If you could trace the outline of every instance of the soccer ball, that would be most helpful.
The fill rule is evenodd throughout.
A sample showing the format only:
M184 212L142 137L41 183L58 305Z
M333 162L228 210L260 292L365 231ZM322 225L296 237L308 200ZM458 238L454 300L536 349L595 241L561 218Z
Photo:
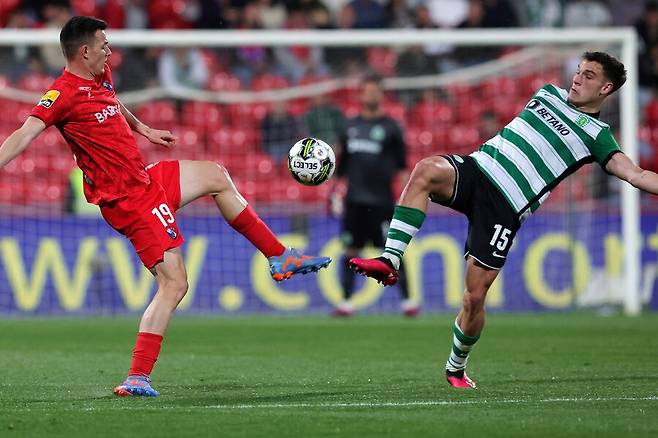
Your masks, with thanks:
M333 175L335 168L335 154L331 147L323 141L315 138L308 137L298 141L290 148L288 159L288 167L290 172L294 179L302 184L309 186L316 186L326 181Z

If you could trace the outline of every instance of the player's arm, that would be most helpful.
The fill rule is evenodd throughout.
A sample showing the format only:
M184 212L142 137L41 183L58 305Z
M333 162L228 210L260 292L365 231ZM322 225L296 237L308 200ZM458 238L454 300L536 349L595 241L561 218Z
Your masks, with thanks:
M148 139L153 143L162 145L166 147L170 147L174 146L177 140L177 137L167 130L159 130L151 128L142 122L119 101L120 109L125 118L132 130L142 135Z
M21 127L8 136L0 147L0 168L3 167L17 156L29 145L31 141L39 135L46 127L45 123L37 117L29 116Z
M648 170L643 169L637 165L623 153L615 153L610 159L606 165L606 170L610 173L627 182L639 189L654 194L658 194L658 174Z

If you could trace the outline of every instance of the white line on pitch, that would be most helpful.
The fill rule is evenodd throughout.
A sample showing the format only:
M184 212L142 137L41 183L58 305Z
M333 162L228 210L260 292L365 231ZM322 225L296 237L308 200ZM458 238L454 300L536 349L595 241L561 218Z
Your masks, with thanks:
M454 400L436 400L393 402L378 401L368 402L334 402L312 403L303 402L281 403L264 403L207 405L203 406L163 406L153 405L140 406L133 403L127 403L123 405L102 405L71 407L64 409L70 411L142 410L156 411L165 410L242 410L275 409L346 408L399 408L421 406L448 406L473 405L518 404L545 403L584 403L636 401L658 401L658 395L642 397L598 397L550 398L534 400L530 399ZM42 409L52 409L51 405L45 406L34 405L18 407L13 411L30 411Z

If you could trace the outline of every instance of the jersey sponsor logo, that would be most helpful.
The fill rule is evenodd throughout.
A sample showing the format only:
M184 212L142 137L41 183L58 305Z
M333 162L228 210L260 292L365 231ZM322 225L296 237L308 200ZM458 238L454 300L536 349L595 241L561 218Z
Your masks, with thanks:
M102 84L103 87L112 92L113 88L112 84L107 81L104 81Z
M525 107L533 111L543 119L547 122L548 125L553 127L559 134L563 136L567 136L571 133L570 129L566 126L558 119L553 116L547 109L543 107L539 101L533 99Z
M100 112L98 112L94 113L94 115L100 124L101 123L102 123L108 119L108 118L120 113L120 107L117 103L117 105L109 105Z
M176 239L177 235L176 231L173 228L169 227L165 229L167 233L172 239Z
M45 108L50 108L60 95L60 92L57 90L49 90L42 96L38 104L39 106L43 106Z
M364 153L377 154L381 153L382 149L381 143L365 139L349 139L347 142L347 151L350 153Z

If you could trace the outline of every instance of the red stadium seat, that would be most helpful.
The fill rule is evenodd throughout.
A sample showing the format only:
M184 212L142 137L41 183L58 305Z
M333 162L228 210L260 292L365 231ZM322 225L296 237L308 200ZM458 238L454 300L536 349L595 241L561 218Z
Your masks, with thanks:
M102 17L107 23L109 28L120 29L125 27L125 12L124 8L125 0L106 0L103 8L102 9Z
M406 118L407 110L405 106L399 102L390 100L384 102L382 106L383 112L395 120L404 127L406 124Z
M263 91L268 90L281 89L289 87L289 83L285 77L281 76L273 75L269 74L265 74L255 78L252 82L251 87L253 91Z
M242 85L239 78L229 73L223 72L219 72L212 75L211 76L208 82L208 89L215 91L237 91L241 89Z
M24 90L43 93L48 90L49 86L54 82L54 78L44 74L38 73L29 73L21 78L18 83L18 87Z
M646 123L652 126L658 126L658 99L652 99L647 104L644 109L644 118Z
M98 11L95 0L71 0L71 6L75 12L76 15L91 16L99 16Z
M516 78L506 77L498 77L486 81L482 83L480 89L483 97L486 98L491 97L496 98L503 97L516 96L519 91L519 82Z
M178 117L176 108L174 103L170 101L156 101L156 102L144 104L135 110L135 115L146 124L158 129L171 129L177 122Z
M398 55L395 50L385 47L371 47L367 49L366 57L368 65L378 73L387 77L395 75L395 69L398 59Z
M11 14L20 4L22 0L0 0L0 27L5 27L7 23L7 19L9 18Z
M150 26L155 29L163 29L190 28L191 26L184 15L185 10L187 6L185 0L153 0L148 3L148 10Z
M448 103L441 101L424 101L418 103L411 111L410 122L417 126L428 128L432 128L438 125L444 125L452 123L454 120L454 110Z
M465 124L452 126L454 127L448 131L448 143L446 153L466 154L471 152L478 147L479 137L480 137L479 132L475 125Z
M181 111L181 123L185 125L198 127L206 129L210 128L215 129L219 127L223 124L223 114L220 106L214 103L191 101L184 104Z

